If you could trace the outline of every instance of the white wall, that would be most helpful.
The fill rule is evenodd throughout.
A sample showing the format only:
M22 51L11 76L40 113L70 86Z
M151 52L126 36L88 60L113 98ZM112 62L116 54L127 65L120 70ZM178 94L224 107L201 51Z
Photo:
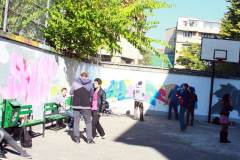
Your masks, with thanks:
M69 88L74 78L79 76L82 71L88 71L91 79L98 77L103 78L103 88L106 90L109 101L113 110L119 113L124 113L128 110L133 110L133 105L132 92L136 84L139 80L143 81L145 88L146 95L144 105L145 103L145 110L162 111L167 111L168 107L164 102L171 87L175 84L180 85L183 83L188 83L195 88L199 99L196 114L207 116L208 111L210 84L210 77L205 77L188 75L184 75L162 72L157 69L135 68L124 66L104 65L100 67L95 65L90 64L80 63L71 59L49 54L49 52L30 47L4 39L0 39L0 46L1 50L0 55L1 60L0 63L0 99L7 98L17 98L23 103L33 104L34 114L37 117L42 116L42 104L47 101L52 101L56 95L61 89L63 87ZM220 95L226 92L230 92L234 97L234 105L235 111L231 115L232 118L239 118L238 112L240 112L239 106L240 100L240 92L238 93L240 89L240 81L232 79L215 79L214 92L216 92L213 101L213 106L217 103ZM116 87L112 90L110 90L111 82ZM161 96L155 97L156 93L161 93Z

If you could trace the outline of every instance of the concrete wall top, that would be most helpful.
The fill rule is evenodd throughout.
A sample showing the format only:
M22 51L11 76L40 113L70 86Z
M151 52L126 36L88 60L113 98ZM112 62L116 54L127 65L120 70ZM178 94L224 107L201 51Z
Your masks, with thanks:
M179 69L169 68L171 69L166 68L156 67L148 66L138 65L120 64L104 62L103 64L103 61L100 65L107 68L111 68L122 69L136 71L150 72L161 73L167 73L172 74L187 75L196 76L207 77L211 77L211 72L203 71L197 71L185 69ZM240 80L240 75L235 75L219 74L215 74L215 78L233 79L235 79Z

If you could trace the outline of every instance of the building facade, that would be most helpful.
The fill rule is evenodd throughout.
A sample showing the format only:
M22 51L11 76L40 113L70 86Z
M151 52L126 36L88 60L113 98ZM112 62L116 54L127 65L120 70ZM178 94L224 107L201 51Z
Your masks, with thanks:
M111 53L104 50L100 50L98 54L102 62L108 62L120 64L132 64L136 65L143 61L143 56L137 48L136 48L124 38L121 38L120 42L119 42L121 47L122 47L121 53L119 53L111 54Z
M209 21L192 18L179 17L177 23L176 27L166 29L165 38L171 47L172 48L165 48L165 54L172 56L174 60L175 68L183 68L183 67L176 64L176 61L181 54L181 51L190 44L192 43L201 44L202 37L214 38L218 38L218 35L220 31L220 23L215 21Z

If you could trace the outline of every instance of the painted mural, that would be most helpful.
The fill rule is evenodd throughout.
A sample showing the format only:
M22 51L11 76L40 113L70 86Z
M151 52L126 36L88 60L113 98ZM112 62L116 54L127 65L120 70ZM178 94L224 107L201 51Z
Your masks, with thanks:
M107 98L111 100L112 99L118 101L129 99L132 99L133 97L133 91L135 87L135 85L137 84L130 80L111 80L107 87L105 84L104 88L107 94ZM157 106L157 102L162 102L163 104L167 104L168 100L167 96L168 96L169 91L176 85L174 84L167 84L161 87L162 88L157 88L152 82L148 81L143 83L144 84L145 92L145 101L146 101L153 106Z
M128 69L118 69L109 67L105 67L82 63L66 58L51 54L49 52L26 46L12 41L0 38L0 99L7 98L16 98L22 103L32 104L36 116L42 116L43 103L52 101L61 89L62 87L66 87L69 89L74 78L78 77L82 71L88 71L91 79L99 77L103 80L103 87L107 93L107 97L111 108L116 112L123 114L128 110L133 111L133 91L140 78L142 82L143 80L145 95L144 103L145 111L149 110L166 112L168 110L167 97L169 92L176 84L179 85L186 82L195 88L199 99L196 114L206 116L208 112L208 105L209 101L208 96L210 88L210 78L197 76L170 74L152 71L147 72L141 71L135 71ZM217 113L219 109L219 98L226 92L230 92L234 98L235 111L240 112L239 103L240 103L239 94L240 94L239 89L235 86L240 83L235 80L233 86L231 82L234 80L221 80L216 79L217 84L215 92L213 111ZM239 118L239 115L234 115L234 118Z
M218 113L220 112L221 108L221 99L223 96L223 95L227 93L231 95L232 99L233 111L237 111L239 116L240 114L240 90L235 86L229 83L225 84L222 84L220 89L216 91L215 91L214 95L218 98L218 102L217 103L213 105L212 110L212 112L217 114Z
M57 64L54 58L50 57L43 56L38 59L38 61L28 61L22 56L20 54L12 53L9 60L9 68L10 66L9 74L6 80L6 84L7 83L6 87L1 87L1 91L0 93L1 97L5 97L10 99L15 98L16 98L20 101L30 104L36 105L40 105L42 101L46 100L47 97L49 92L50 87L50 83L57 70Z

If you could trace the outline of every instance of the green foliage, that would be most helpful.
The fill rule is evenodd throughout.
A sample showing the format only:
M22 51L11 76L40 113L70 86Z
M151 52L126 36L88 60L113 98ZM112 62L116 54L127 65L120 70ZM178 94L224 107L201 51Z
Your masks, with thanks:
M181 56L178 57L177 62L178 64L183 66L187 69L197 70L201 70L202 71L207 69L207 65L201 60L200 59L200 48L199 44L189 44L189 46L185 48L181 51Z
M16 34L22 35L26 37L39 40L43 39L43 35L40 29L40 28L45 26L46 15L44 13L45 9L47 5L47 0L10 0L9 2L7 31ZM3 27L3 20L4 14L5 0L0 0L0 10L2 15L1 15L0 19L1 23L1 27ZM31 19L28 17L32 17ZM34 19L34 21L31 20Z
M223 38L227 38L236 40L240 40L240 1L238 0L227 0L230 4L228 7L228 11L225 15L222 21L221 25L221 29L220 34L222 37Z
M229 1L228 11L225 15L221 23L221 27L220 36L223 38L237 40L239 41L240 39L240 1L238 0L227 0L228 3ZM231 74L240 74L240 64L226 63L219 63L221 64L217 64L216 67L217 72Z
M43 29L48 43L63 53L70 56L79 58L80 59L96 55L100 48L110 51L111 53L120 52L121 48L119 45L120 36L126 39L132 44L141 51L149 53L156 50L151 45L152 42L160 43L160 42L145 36L146 31L156 26L157 22L150 22L146 21L147 16L155 9L170 7L167 3L156 0L133 0L129 1L117 0L64 0L55 0L48 13L49 17L47 21L47 28Z

